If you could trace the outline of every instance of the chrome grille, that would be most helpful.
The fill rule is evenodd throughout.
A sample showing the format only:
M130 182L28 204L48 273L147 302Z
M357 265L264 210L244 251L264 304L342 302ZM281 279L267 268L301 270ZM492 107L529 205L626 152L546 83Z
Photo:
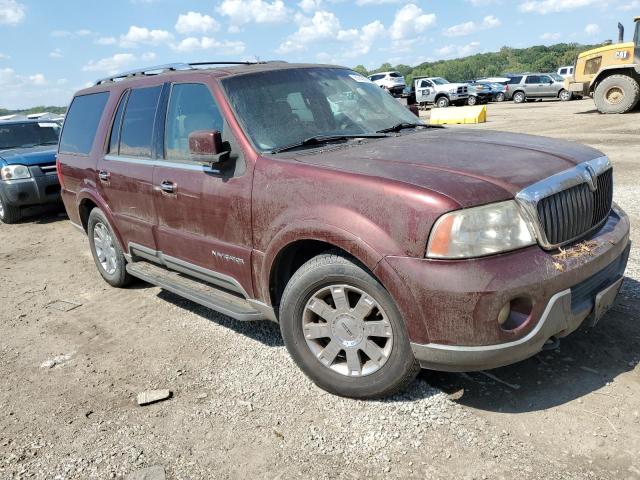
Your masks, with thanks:
M516 195L516 199L520 204L536 234L539 244L545 249L555 249L584 237L604 224L612 209L613 177L612 165L606 156L583 163L545 179L524 189Z
M612 202L612 190L613 178L611 168L597 177L597 190L591 191L590 185L583 183L572 187L540 200L537 205L538 219L549 243L556 245L565 243L578 238L600 224L608 217Z

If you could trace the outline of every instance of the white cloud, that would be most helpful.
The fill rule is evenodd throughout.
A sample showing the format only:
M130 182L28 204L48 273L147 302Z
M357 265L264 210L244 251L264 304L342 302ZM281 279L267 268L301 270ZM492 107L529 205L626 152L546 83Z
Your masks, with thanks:
M74 89L64 85L58 81L49 82L42 73L37 73L30 75L24 75L16 73L12 68L0 69L0 89L2 92L2 107L12 109L33 107L35 105L66 105L70 99Z
M81 29L79 30L78 30L74 33L78 36L87 36L92 35L93 32L91 30L85 29Z
M188 13L179 15L175 28L178 33L186 35L196 33L206 33L219 30L220 25L213 17L196 12L190 11Z
M625 4L618 7L620 10L625 11L635 11L639 9L640 9L640 0L634 0L630 2L625 2Z
M440 57L459 58L471 55L479 50L480 46L480 42L472 42L465 45L448 45L441 48L436 51L436 52Z
M398 3L402 0L356 0L356 4L360 6L371 5L378 5L396 3Z
M100 37L95 40L95 43L99 45L113 45L117 43L117 39L115 37L111 36L108 36L104 37Z
M298 4L299 8L305 12L310 13L320 9L322 6L322 0L301 0Z
M135 48L140 44L157 45L168 42L173 39L173 35L168 31L156 29L151 30L144 27L131 26L126 34L120 36L120 46L126 48Z
M407 4L396 12L393 24L390 28L390 35L393 40L401 40L410 38L422 34L428 29L436 24L437 18L435 14L425 14L420 7L414 4Z
M207 37L195 38L197 37L187 37L177 44L170 47L177 52L185 53L200 50L216 50L221 54L240 54L244 52L246 47L244 43L240 41L226 41L220 42L213 38Z
M57 48L54 49L54 50L49 53L49 57L52 58L56 59L63 58L63 55L61 49Z
M110 74L115 74L132 65L137 59L136 55L129 53L119 53L112 56L95 61L91 60L83 67L83 71L92 72L100 72Z
M38 74L30 75L28 78L29 82L34 86L46 86L47 84L46 78L45 78L43 74L39 73Z
M555 41L559 40L562 36L562 34L557 32L546 32L541 35L540 38L541 39L545 41Z
M217 10L222 15L228 17L233 31L237 31L237 27L249 23L282 23L290 20L290 12L282 0L275 0L272 2L261 0L223 0Z
M523 12L545 14L569 11L579 8L593 5L602 4L602 0L529 0L520 4L519 9Z
M3 53L0 53L0 60L9 60L11 57Z
M584 30L587 35L592 36L598 35L600 33L600 29L599 25L595 24L590 24L586 25Z
M444 35L449 36L464 36L472 34L482 30L486 30L498 27L501 25L500 20L493 15L485 16L481 23L478 23L471 21L455 25L444 30Z
M24 5L14 0L0 0L0 24L16 25L22 22L26 16L25 7Z

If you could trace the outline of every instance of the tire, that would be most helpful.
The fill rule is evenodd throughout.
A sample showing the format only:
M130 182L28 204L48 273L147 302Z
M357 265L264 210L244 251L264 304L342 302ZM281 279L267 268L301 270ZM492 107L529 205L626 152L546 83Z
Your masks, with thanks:
M640 87L635 79L629 76L623 75L611 75L602 81L597 87L594 94L594 100L597 108L601 113L608 114L622 114L633 110L640 100Z
M88 224L88 229L87 227L90 249L99 272L105 281L113 287L122 288L131 282L132 278L126 271L126 259L115 235L112 227L103 212L98 208L94 208L89 215ZM96 239L101 241L97 244Z
M525 93L521 91L518 91L513 94L513 101L516 103L520 104L525 102L527 98L526 97Z
M12 224L16 223L21 220L22 216L21 209L18 207L8 204L0 194L0 222L7 224Z
M494 97L494 101L497 102L503 102L505 99L505 94L503 93L499 93Z
M478 101L477 97L473 96L469 96L467 102L468 105L471 106L475 106L478 102Z
M573 100L573 96L572 92L564 89L560 91L558 95L559 99L564 102Z
M445 96L440 96L436 101L436 107L439 108L445 108L449 107L450 103L450 102L449 98Z
M280 307L280 326L285 345L298 367L321 388L336 395L353 398L368 399L386 397L403 389L415 378L420 368L412 352L403 320L391 296L381 284L358 263L337 253L328 252L320 255L307 262L295 273L285 288ZM358 306L364 307L364 315L358 313Z

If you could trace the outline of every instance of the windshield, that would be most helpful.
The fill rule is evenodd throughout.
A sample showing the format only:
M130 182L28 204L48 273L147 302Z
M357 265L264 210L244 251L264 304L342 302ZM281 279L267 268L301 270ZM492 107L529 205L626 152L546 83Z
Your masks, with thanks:
M451 83L449 81L445 79L440 77L438 77L431 79L433 83L434 83L438 85L443 85Z
M556 81L560 82L564 82L564 78L558 74L556 73L550 73L549 76L553 78Z
M57 145L60 131L60 127L57 123L51 122L25 123L0 125L0 149L25 148L41 145Z
M255 146L262 151L272 151L315 136L353 136L370 134L393 127L401 123L419 123L418 118L385 91L364 77L347 69L321 67L277 70L236 76L222 81L231 104Z

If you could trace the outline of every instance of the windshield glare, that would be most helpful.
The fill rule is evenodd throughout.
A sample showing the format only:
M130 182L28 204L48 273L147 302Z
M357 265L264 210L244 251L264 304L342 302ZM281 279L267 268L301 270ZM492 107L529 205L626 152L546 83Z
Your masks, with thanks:
M558 74L556 73L550 73L549 76L551 76L555 81L564 82L564 78Z
M298 68L254 73L227 78L222 81L230 102L254 145L262 151L272 151L317 136L353 136L370 134L404 123L420 123L419 119L384 90L356 72L338 68Z
M447 80L443 78L439 77L432 79L433 83L437 84L438 85L443 85L451 83Z
M29 123L0 125L0 149L21 148L26 148L41 145L53 145L57 144L60 131L60 126L55 123L35 123Z

